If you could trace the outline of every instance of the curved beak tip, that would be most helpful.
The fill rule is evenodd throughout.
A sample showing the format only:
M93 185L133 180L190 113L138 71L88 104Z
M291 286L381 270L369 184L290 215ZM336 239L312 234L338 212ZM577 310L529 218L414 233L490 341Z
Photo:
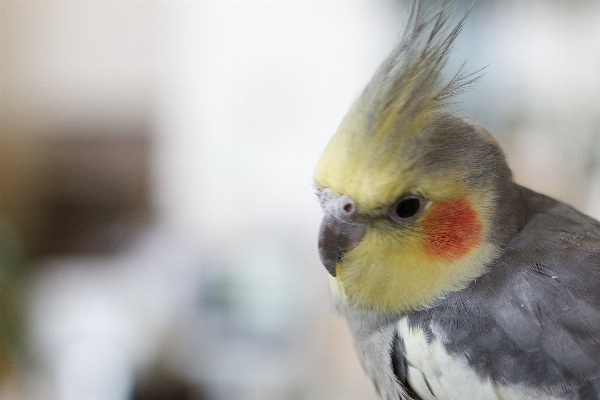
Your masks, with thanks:
M326 215L323 219L319 235L319 253L321 261L331 276L336 277L336 267L342 255L348 250L354 247L362 238L365 233L365 227L361 225L343 222L338 220L330 215Z
M323 261L322 259L322 262L326 269L332 277L336 277L336 268L337 262L331 260L327 260Z

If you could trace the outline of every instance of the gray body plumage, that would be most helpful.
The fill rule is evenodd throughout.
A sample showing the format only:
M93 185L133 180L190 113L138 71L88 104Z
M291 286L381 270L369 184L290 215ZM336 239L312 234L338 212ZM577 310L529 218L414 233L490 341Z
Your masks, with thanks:
M522 206L526 217L518 233L504 248L500 257L489 267L489 271L463 290L452 293L434 307L407 314L408 327L422 329L428 342L439 342L450 355L464 358L470 367L481 379L498 385L523 387L545 397L586 400L600 398L600 223L560 202L516 185L522 194ZM340 305L342 313L348 320L363 367L374 383L379 396L384 400L417 398L406 379L406 362L402 337L398 335L396 324L402 315L384 315L378 312L356 310Z

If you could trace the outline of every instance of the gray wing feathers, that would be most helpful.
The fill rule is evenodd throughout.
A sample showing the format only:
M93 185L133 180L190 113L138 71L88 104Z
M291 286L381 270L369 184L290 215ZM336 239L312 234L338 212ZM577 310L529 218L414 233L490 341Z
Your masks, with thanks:
M498 291L499 295L492 297L492 315L504 333L526 352L544 354L553 361L561 372L580 380L598 379L600 375L600 228L597 222L558 202L533 215L518 237L510 243L494 269L506 269L507 278L503 290ZM530 192L529 197L541 196Z

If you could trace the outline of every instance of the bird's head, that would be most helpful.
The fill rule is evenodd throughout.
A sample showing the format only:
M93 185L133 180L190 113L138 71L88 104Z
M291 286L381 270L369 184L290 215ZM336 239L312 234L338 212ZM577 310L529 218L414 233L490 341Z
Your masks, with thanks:
M346 115L318 162L314 179L324 214L319 237L319 250L322 262L330 273L333 292L343 300L360 307L392 312L401 312L430 306L449 292L459 290L482 274L517 227L518 219L514 207L517 197L511 174L501 150L491 135L479 125L445 109L448 99L476 79L460 70L448 84L442 83L441 69L464 20L449 29L445 7L427 15L416 1L401 40Z

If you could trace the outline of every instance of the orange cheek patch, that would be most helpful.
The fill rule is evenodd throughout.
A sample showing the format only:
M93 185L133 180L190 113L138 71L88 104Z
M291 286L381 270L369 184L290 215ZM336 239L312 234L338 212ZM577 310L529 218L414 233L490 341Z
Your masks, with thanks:
M482 225L478 218L477 214L468 200L463 199L450 203L441 203L437 204L431 208L422 223L425 238L424 245L426 253L437 258L447 259L445 260L459 258L465 255L475 246L480 242L482 229Z

